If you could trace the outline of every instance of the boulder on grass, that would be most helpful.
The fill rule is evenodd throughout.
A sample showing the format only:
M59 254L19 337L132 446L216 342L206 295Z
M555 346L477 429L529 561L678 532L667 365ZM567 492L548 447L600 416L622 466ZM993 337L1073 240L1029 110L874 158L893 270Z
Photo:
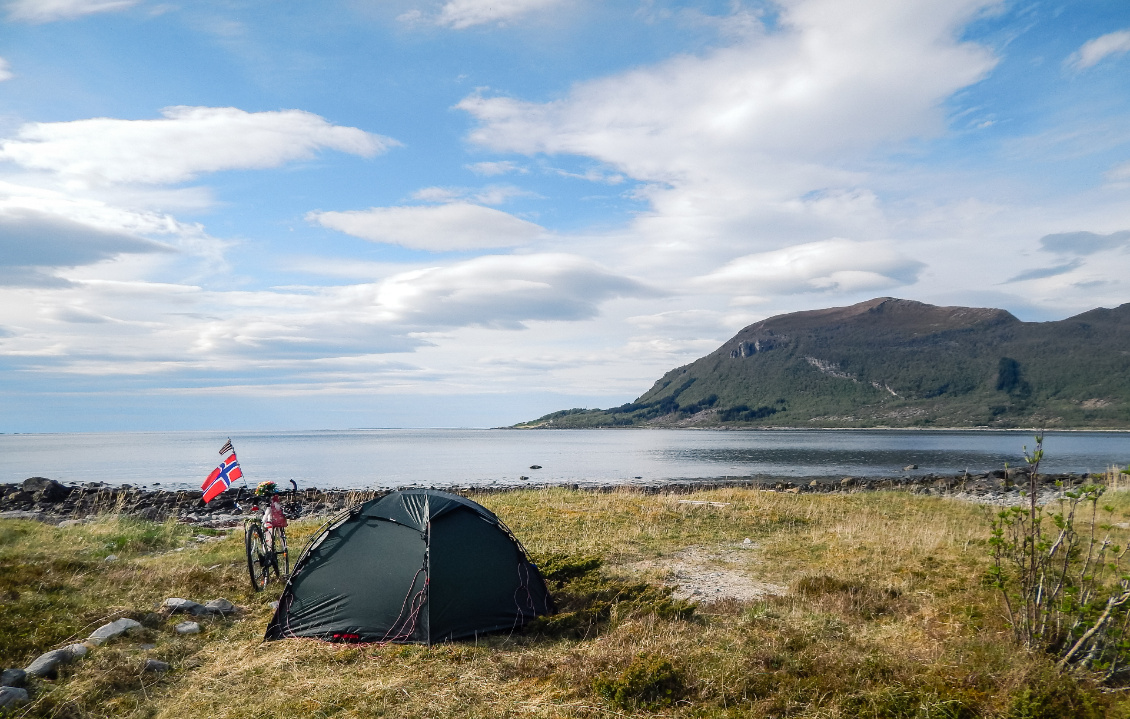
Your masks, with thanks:
M0 686L21 688L26 685L26 673L23 669L11 668L3 671L0 675Z
M30 699L26 689L7 686L0 687L0 688L0 710L5 711L12 709L27 703Z
M207 613L215 615L226 616L237 612L237 607L227 599L223 598L217 598L209 601L202 606Z
M141 627L141 623L135 620L127 618L121 618L96 629L89 637L87 641L99 646L111 639L120 635Z
M58 667L63 664L67 664L87 655L88 649L84 644L73 644L43 654L36 658L25 670L26 674L44 678L57 678Z
M174 597L165 599L162 605L163 609L170 614L186 613L194 615L199 615L205 613L203 605L187 599Z
M196 634L200 633L201 629L200 625L197 622L187 621L176 625L175 630L178 634L186 635L191 634Z

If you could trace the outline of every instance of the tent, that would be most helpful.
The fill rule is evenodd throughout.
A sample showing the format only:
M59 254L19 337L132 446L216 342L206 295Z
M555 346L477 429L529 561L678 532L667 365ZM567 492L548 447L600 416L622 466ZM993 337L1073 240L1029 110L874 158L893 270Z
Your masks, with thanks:
M333 519L313 538L297 562L266 632L266 640L305 636L332 641L433 643L518 627L538 616L555 611L543 578L511 531L489 510L461 496L434 490L415 489L394 492L354 508Z

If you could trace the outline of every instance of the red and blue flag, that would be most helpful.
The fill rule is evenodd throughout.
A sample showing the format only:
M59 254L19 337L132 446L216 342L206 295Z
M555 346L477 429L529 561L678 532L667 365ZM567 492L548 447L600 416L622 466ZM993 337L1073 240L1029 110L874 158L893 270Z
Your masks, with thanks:
M208 475L201 488L204 490L203 501L207 503L227 489L233 481L242 477L242 471L238 463L234 450L219 466ZM231 447L229 443L225 448Z

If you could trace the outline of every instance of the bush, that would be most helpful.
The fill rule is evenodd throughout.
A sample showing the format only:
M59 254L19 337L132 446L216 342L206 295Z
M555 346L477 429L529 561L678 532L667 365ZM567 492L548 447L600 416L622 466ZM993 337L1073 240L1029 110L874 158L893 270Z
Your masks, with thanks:
M683 695L685 683L682 672L677 669L665 658L651 654L640 654L635 657L628 667L614 677L602 676L594 680L594 691L615 707L623 710L644 709L656 709L670 706Z
M1105 715L1103 708L1092 693L1088 692L1075 681L1073 677L1055 672L1048 671L1031 678L1028 685L1013 694L1007 715L1008 719L1061 719L1067 717L1074 719L1099 719Z
M1087 484L1073 491L1065 491L1056 505L1041 506L1038 502L1038 469L1043 457L1042 436L1037 436L1034 452L1024 454L1028 467L1027 506L1003 509L992 518L990 543L993 562L988 579L1000 591L1015 638L1029 648L1046 650L1060 657L1058 666L1101 670L1106 680L1126 671L1130 660L1130 561L1125 550L1111 539L1112 523L1100 521L1098 502L1105 487ZM1104 513L1110 514L1114 507L1104 507Z

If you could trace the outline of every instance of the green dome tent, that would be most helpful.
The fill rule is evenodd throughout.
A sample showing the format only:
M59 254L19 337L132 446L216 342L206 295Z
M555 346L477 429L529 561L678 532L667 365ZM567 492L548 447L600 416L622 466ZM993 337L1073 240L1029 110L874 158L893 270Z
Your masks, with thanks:
M520 626L538 616L554 612L553 603L542 577L510 530L491 511L461 496L433 490L396 491L341 514L313 538L296 565L265 635L267 640L306 636L330 641L435 643Z

